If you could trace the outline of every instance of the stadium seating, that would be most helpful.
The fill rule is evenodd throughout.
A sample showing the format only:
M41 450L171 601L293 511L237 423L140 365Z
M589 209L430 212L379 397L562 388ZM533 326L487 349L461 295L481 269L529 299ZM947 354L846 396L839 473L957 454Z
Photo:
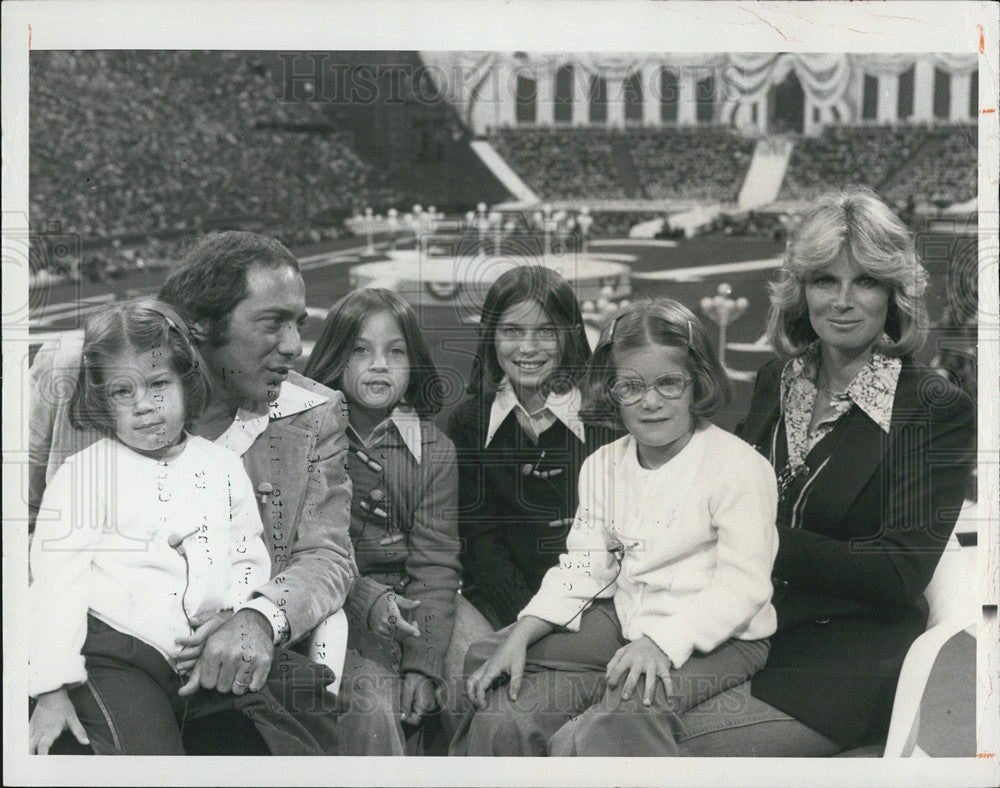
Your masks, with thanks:
M293 83L300 93L288 93L288 64L279 53L222 51L123 51L49 51L32 53L30 136L30 221L33 228L61 221L62 231L79 235L85 243L176 237L215 228L241 228L293 235L334 225L369 206L379 211L418 203L469 207L480 200L499 201L507 194L469 149L464 133L447 102L430 100L426 91L416 97L421 62L415 53L325 53L321 63L296 62L293 69L328 75L325 85ZM395 70L375 83L374 96L386 96L383 102L338 94L335 74L353 74L352 91L368 78L357 70L391 62Z
M547 200L582 198L618 199L628 197L706 201L734 200L749 165L753 142L723 127L700 127L688 129L663 129L641 128L618 130L602 128L546 128L520 127L495 130L491 136L492 144L533 190Z
M965 202L976 196L977 160L978 141L976 127L969 125L935 127L926 130L926 142L908 166L883 186L882 191L886 198L892 200L905 200L911 195L938 206Z
M285 120L302 105L278 102L279 83L240 52L209 52L194 65L182 52L101 52L84 57L72 52L51 51L38 58L32 96L30 181L32 225L59 218L64 230L91 239L190 232L221 226L302 226L318 220L325 213L347 213L357 201L392 200L392 192L372 185L373 168L358 158L344 133L303 134L270 127L263 122Z
M799 139L795 145L780 197L784 200L808 200L829 189L845 185L868 185L893 202L904 202L912 197L917 204L931 203L940 206L968 200L975 195L977 145L975 127L966 125L950 126L899 125L895 126L834 126L826 128L818 137Z
M781 194L783 199L812 199L828 189L842 185L866 185L877 189L889 175L899 170L913 156L924 141L926 131L923 127L907 126L833 126L825 129L818 137L800 139L795 145Z
M548 128L499 129L490 139L494 146L510 165L534 191L545 199L568 198L592 198L595 194L607 198L623 198L627 196L614 166L611 144L613 132L604 129Z
M739 135L724 127L697 127L667 132L657 129L642 129L631 132L632 153L646 196L652 199L687 199L703 201L734 201L748 169L753 150L753 141Z

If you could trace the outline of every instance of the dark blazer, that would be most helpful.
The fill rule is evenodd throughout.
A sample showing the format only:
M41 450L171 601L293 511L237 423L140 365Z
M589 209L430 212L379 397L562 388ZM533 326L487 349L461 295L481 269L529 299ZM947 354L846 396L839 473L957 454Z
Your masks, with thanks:
M459 469L459 507L458 520L464 578L463 595L497 626L507 626L539 589L543 576L565 550L569 522L553 527L550 523L572 517L576 512L578 476L583 460L598 447L618 436L614 431L586 424L584 444L559 420L541 435L537 447L531 443L511 411L488 446L484 448L493 396L466 399L449 417L447 433L456 446ZM539 471L560 469L562 473L543 479L521 473L524 465L537 463L543 449L546 456L538 467Z
M918 369L911 359L904 359L895 395L889 435L855 405L811 451L805 462L812 472L795 479L782 499L778 513L779 549L773 573L778 626L765 669L753 677L752 694L791 715L846 748L885 740L899 671L908 648L926 626L927 610L923 595L960 511L974 458L975 406L971 399L934 372ZM778 472L785 467L788 453L783 419L780 415L780 378L783 365L777 358L760 369L747 418L736 431L768 457Z

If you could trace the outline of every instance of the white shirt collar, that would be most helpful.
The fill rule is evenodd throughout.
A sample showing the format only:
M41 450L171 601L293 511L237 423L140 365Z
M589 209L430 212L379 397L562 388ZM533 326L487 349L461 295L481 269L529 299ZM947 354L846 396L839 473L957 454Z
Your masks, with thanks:
M374 447L384 439L390 425L395 427L404 444L419 465L422 458L422 436L420 424L420 418L416 411L409 405L401 404L396 406L386 419L375 428L367 442L349 423L347 428L361 444L367 447Z
M310 409L328 400L327 396L303 388L285 379L275 401L269 404L257 403L253 406L241 406L238 410L233 422L214 442L242 456L246 453L260 434L265 431L270 420L291 416Z
M550 392L542 409L547 410L560 421L582 442L586 441L584 426L579 416L581 404L581 395L579 389L574 386L566 393ZM489 445L495 434L511 411L518 407L527 417L531 418L518 399L508 376L504 376L501 380L491 407L489 423L484 447Z

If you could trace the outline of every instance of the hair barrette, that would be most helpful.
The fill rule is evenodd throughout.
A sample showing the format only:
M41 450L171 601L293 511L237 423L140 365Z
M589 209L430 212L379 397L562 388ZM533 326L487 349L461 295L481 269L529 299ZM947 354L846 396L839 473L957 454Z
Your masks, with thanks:
M623 316L623 312L619 312L612 320L609 326L608 343L613 342L615 329L618 321Z
M189 329L186 324L181 325L170 316L165 309L159 308L154 309L164 320L170 329L172 329L179 335L186 345L193 346L193 344Z
M693 325L691 320L687 320L688 338L688 345L693 347Z

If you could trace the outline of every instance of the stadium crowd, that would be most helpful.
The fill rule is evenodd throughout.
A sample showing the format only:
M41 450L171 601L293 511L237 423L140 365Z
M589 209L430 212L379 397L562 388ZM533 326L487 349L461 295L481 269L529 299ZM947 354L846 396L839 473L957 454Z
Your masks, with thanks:
M389 203L399 198L392 188L381 185L374 168L355 153L350 135L331 128L318 133L299 129L320 110L303 102L281 102L281 80L262 62L239 52L210 52L193 64L184 51L89 53L85 58L72 51L52 51L33 61L30 176L32 226L42 226L51 219L61 220L63 229L94 242L127 236L190 233L223 226L298 228L324 226L366 204Z
M674 131L639 129L631 132L631 154L646 196L652 199L688 199L712 201L731 201L735 199L748 169L753 150L753 141L736 134L724 127L698 127Z
M497 150L536 193L542 196L573 198L597 195L607 198L622 198L626 196L612 158L612 132L601 129L518 128L497 130L491 140Z
M887 198L895 200L906 200L913 194L939 207L967 201L976 196L977 151L978 145L976 127L967 125L959 125L926 129L927 141L910 164L902 169L897 176L886 183L883 190Z
M789 200L808 200L837 185L858 184L878 189L891 176L905 167L927 141L927 129L919 126L830 126L817 137L805 137L795 143L780 196Z
M521 128L493 131L491 142L529 186L545 199L559 199L600 196L605 199L640 196L652 199L731 200L735 198L750 161L754 143L722 127L700 127L691 130L643 129L612 130L597 128ZM628 194L624 184L634 178L636 195Z

